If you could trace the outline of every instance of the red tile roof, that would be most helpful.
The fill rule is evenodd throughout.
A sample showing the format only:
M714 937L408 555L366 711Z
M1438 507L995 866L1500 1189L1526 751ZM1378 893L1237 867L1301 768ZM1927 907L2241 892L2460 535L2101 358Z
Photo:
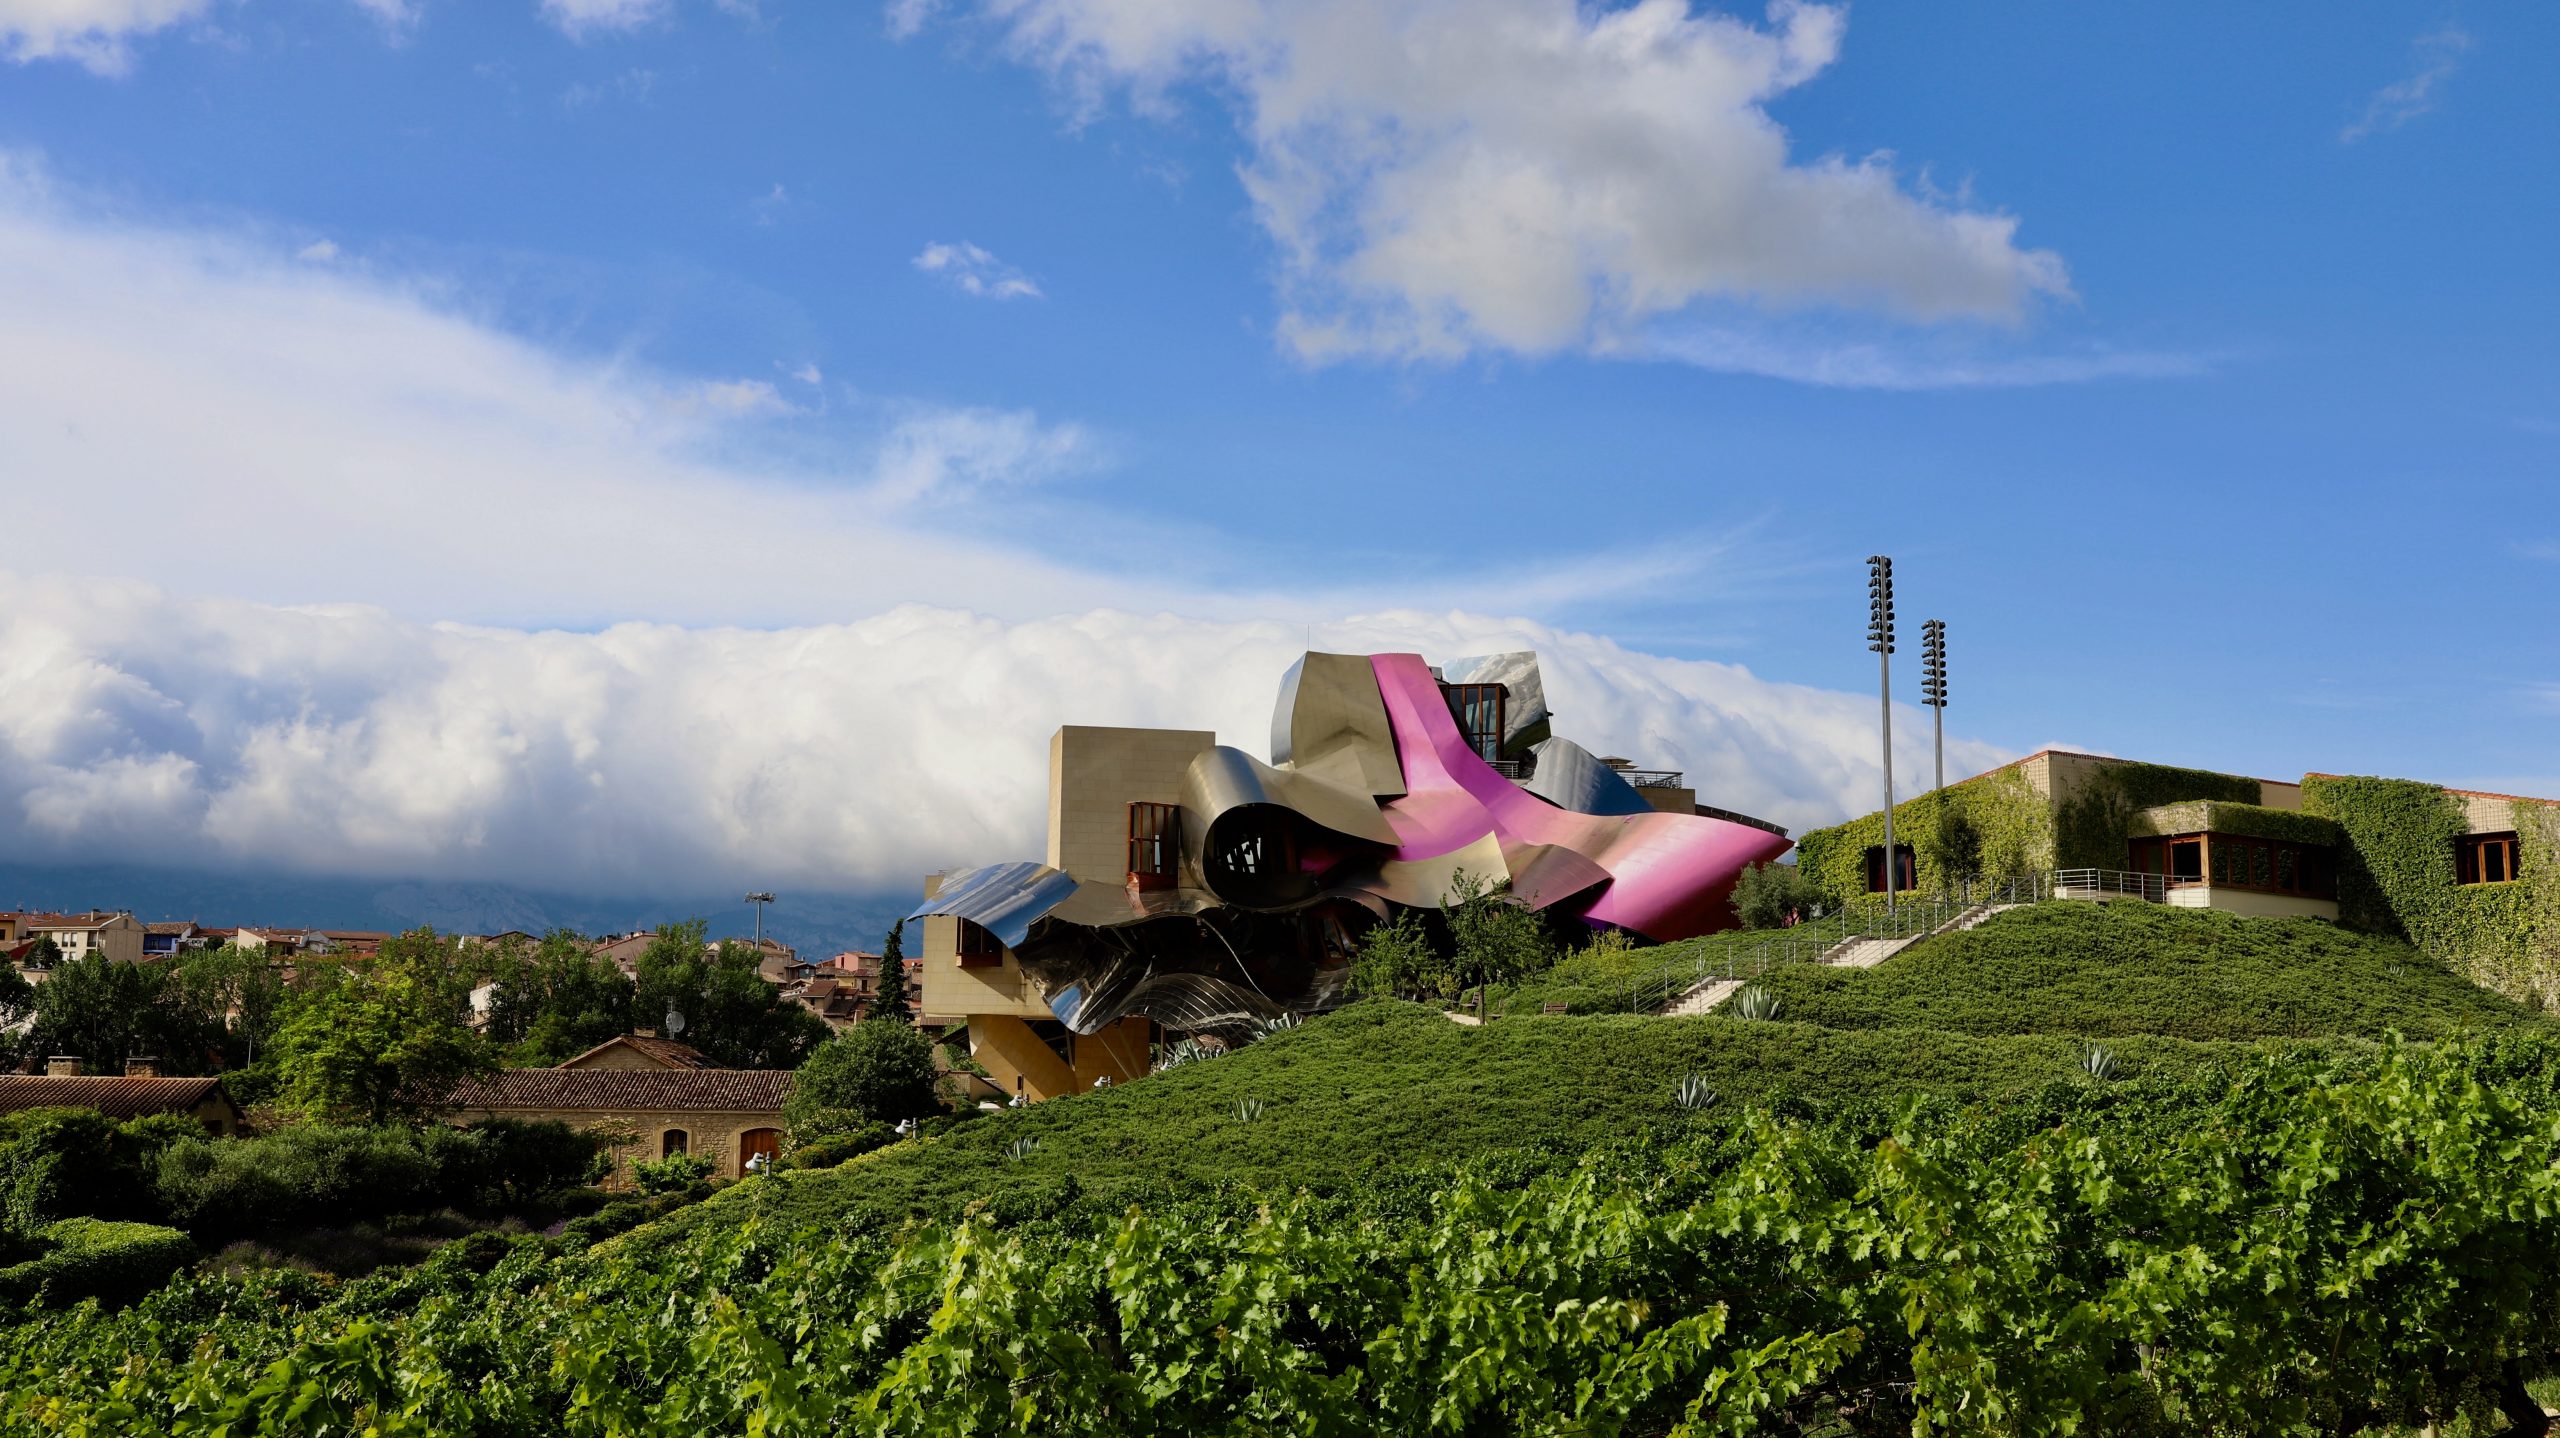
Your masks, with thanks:
M485 1081L467 1082L456 1089L449 1100L457 1107L476 1110L711 1111L779 1113L792 1088L794 1075L788 1070L688 1069L684 1070L506 1069Z
M565 1061L558 1067L575 1068L583 1061L616 1046L628 1047L655 1061L668 1070L720 1068L698 1049L677 1041L651 1035L619 1035Z
M92 1108L111 1117L128 1118L148 1114L188 1112L212 1096L229 1105L231 1101L217 1078L20 1075L0 1075L0 1113L48 1107Z

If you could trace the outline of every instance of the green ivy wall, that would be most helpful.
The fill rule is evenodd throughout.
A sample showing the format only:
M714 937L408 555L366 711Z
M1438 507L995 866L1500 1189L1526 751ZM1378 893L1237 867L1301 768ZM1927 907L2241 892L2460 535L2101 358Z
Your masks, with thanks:
M1982 775L1894 807L1895 841L1913 846L1919 890L1932 893L1969 878L1994 878L2052 868L2053 824L2049 807L2021 770L2013 767ZM1798 842L1798 865L1837 906L1866 902L1864 852L1883 843L1883 815L1880 811L1842 825L1806 833Z
M2422 950L2485 987L2546 1008L2560 1003L2560 807L2529 802L2516 805L2519 878L2502 884L2459 885L2455 882L2454 841L2467 829L2461 801L2438 786L2412 781L2362 777L2310 778L2304 782L2305 812L2334 820L2346 834L2339 865L2340 921L2350 926L2403 934Z

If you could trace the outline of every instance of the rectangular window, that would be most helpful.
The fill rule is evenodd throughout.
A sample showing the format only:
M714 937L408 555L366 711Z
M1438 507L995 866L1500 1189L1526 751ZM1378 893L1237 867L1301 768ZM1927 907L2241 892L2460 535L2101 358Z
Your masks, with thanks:
M2512 832L2461 835L2455 840L2456 880L2460 885L2509 882L2517 877L2517 835Z
M1463 684L1444 687L1444 695L1471 749L1489 762L1500 757L1507 707L1507 688L1498 684Z
M2277 847L2275 859L2276 887L2288 891L2297 891L2301 888L2297 850L2292 845Z
M2183 838L2171 841L2168 848L2169 876L2172 882L2196 883L2202 880L2204 872L2203 840L2195 838Z
M961 919L956 921L959 929L956 948L958 965L962 967L981 967L998 965L1003 961L1005 950L992 933L972 921Z
M1180 808L1175 805L1140 801L1128 804L1128 872L1130 882L1143 891L1170 888L1178 883L1180 856Z
M2248 881L2255 888L2273 888L2273 875L2270 850L2270 845L2260 842L2250 844L2250 877Z
M1896 844L1895 851L1897 860L1896 891L1916 891L1916 855L1912 845ZM1880 846L1869 846L1865 853L1866 891L1870 893L1883 893L1885 888L1884 849Z
M2234 882L2231 870L2236 848L2229 840L2215 839L2208 842L2207 847L2210 857L2211 882L2218 885Z

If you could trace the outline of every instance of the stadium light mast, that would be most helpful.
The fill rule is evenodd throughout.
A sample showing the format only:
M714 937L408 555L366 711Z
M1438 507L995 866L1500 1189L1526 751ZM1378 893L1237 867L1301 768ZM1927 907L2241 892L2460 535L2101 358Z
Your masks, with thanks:
M1892 562L1888 556L1870 556L1870 606L1869 649L1879 655L1882 750L1884 793L1884 843L1882 865L1888 920L1894 918L1899 872L1893 829L1894 788L1893 784L1890 697L1890 657L1894 650L1894 624Z
M1931 619L1924 623L1924 662L1923 703L1934 710L1935 748L1935 791L1942 791L1944 786L1943 745L1943 713L1948 697L1945 636L1946 626L1943 620Z
M754 906L756 914L755 927L755 943L760 949L763 941L762 919L765 906L776 901L776 894L769 892L751 892L744 896L744 902Z

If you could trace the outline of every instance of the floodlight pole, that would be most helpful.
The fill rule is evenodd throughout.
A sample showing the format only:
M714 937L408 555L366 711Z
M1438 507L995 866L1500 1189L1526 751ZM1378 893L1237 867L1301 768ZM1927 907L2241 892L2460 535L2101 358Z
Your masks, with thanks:
M1870 557L1871 618L1869 647L1880 656L1880 702L1884 796L1884 842L1882 862L1888 921L1895 917L1898 882L1898 854L1894 840L1893 821L1894 799L1890 698L1890 657L1893 651L1893 623L1891 558L1879 555Z
M1934 711L1935 783L1933 792L1944 791L1943 741L1943 712L1948 700L1945 633L1946 626L1943 620L1931 619L1924 624L1924 702Z
M745 896L743 901L755 907L755 943L760 950L762 943L762 920L764 906L776 901L776 895L770 892L751 892Z

